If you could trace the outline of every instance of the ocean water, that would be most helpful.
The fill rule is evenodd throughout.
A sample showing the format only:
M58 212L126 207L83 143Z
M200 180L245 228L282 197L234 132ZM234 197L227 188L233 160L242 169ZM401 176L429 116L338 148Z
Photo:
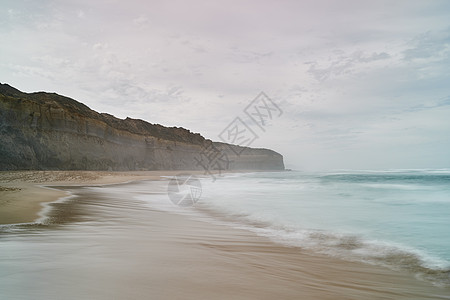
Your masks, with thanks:
M395 269L405 269L437 285L450 285L450 169L434 170L347 171L323 173L282 172L227 174L215 180L208 178L202 178L202 197L193 209L237 227L243 228L268 237L277 242L292 246L297 246L349 260L363 261L367 263L386 266Z
M207 176L197 176L201 184L201 199L192 207L175 206L169 199L168 188L171 176L159 181L143 181L113 185L60 188L70 191L72 195L46 205L41 219L32 223L13 225L0 225L0 295L8 299L47 299L52 298L79 299L94 293L100 299L111 299L105 290L115 290L117 282L138 276L150 276L154 285L142 284L139 290L130 289L122 292L127 295L153 289L175 274L168 267L166 276L156 276L149 265L153 257L165 257L166 250L159 251L157 245L169 243L178 255L183 243L198 243L199 239L207 237L210 244L221 237L212 237L213 231L201 236L184 236L188 230L179 230L180 223L170 215L181 214L193 219L247 230L282 244L301 248L346 260L362 262L410 272L422 280L429 281L438 286L450 287L450 170L395 170L391 171L347 171L327 173L269 172L224 174L215 180ZM154 217L154 211L165 212L163 226ZM172 261L151 262L170 267ZM187 187L182 192L190 192Z

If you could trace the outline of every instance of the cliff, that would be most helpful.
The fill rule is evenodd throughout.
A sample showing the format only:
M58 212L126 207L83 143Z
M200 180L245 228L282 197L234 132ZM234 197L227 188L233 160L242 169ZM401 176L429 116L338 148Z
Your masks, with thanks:
M183 128L174 127L170 128L136 119L119 119L111 115L94 111L85 105L72 99L57 94L40 92L34 93L24 93L6 84L0 84L0 170L115 170L119 171L132 170L218 170L284 170L283 157L275 151L264 149L244 148L237 146L214 142L206 139L197 133L193 133Z

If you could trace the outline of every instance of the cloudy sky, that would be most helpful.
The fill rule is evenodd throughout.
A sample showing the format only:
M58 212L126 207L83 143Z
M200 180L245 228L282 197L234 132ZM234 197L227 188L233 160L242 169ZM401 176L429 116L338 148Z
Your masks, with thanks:
M182 126L213 140L220 140L219 134L238 116L259 136L250 146L271 148L284 155L286 167L303 170L342 169L450 168L450 1L427 0L421 1L262 1L252 0L230 1L153 1L87 0L47 1L3 0L0 10L0 80L26 92L43 91L56 92L78 100L95 110L110 113L121 118L130 117L170 126ZM281 110L263 130L246 117L244 110L262 90Z

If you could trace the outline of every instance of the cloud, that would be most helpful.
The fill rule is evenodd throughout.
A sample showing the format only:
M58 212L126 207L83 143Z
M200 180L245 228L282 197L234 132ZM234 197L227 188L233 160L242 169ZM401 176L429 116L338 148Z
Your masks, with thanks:
M380 61L385 61L392 57L391 55L385 52L378 52L366 53L363 51L355 51L349 54L345 54L345 52L335 50L335 55L331 58L329 57L325 62L315 61L305 63L310 66L308 71L313 77L321 83L331 77L336 77L362 71L367 72L369 68L386 66L389 62L384 62L383 64L377 63Z
M123 118L127 116L172 126L184 126L213 139L234 119L259 92L263 91L278 103L284 114L254 144L259 147L271 147L285 153L287 165L294 168L340 167L366 165L382 161L382 153L399 159L398 165L418 164L425 150L438 155L444 151L436 141L440 140L448 122L441 111L447 111L448 102L450 22L448 16L450 5L447 1L325 1L287 1L281 2L248 0L231 2L173 1L45 1L33 2L16 0L5 2L0 13L0 74L0 79L26 91L44 90L57 92L79 100L96 110L110 113ZM398 146L410 145L410 136L416 137L417 158L413 153L403 162ZM421 117L429 123L426 131L420 130ZM427 139L417 138L426 133ZM442 165L448 162L441 158Z
M426 59L433 58L434 60L438 59L439 60L444 58L448 59L450 50L450 28L446 28L448 29L436 32L430 31L419 35L409 42L411 46L403 52L405 60L410 61L418 59Z

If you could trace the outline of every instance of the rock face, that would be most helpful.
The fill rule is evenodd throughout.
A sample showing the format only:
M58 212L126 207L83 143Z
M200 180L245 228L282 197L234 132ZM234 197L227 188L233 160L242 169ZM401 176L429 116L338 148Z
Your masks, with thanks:
M0 84L0 170L115 170L119 171L134 170L263 170L284 170L283 156L273 150L248 148L209 141L199 134L182 128L174 127L170 128L136 119L127 118L122 120L108 114L95 112L83 104L69 98L52 93L24 93L6 84Z

